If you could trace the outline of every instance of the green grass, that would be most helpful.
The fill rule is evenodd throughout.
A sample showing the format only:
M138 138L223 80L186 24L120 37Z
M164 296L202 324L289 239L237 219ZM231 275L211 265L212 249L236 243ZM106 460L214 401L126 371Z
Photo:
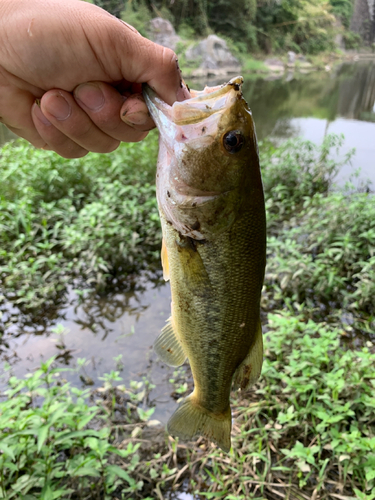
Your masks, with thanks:
M3 394L8 398L0 403L0 498L32 500L53 500L58 498L107 499L121 486L121 493L130 495L142 489L143 481L135 481L131 476L139 462L138 445L130 443L125 446L115 445L110 418L113 408L104 410L105 404L98 398L98 405L92 404L92 395L89 390L78 389L62 378L61 372L73 370L53 367L53 357L32 374L22 379L11 376L8 381L9 389ZM145 413L141 406L145 391L144 383L140 382L127 389L123 386L117 389L125 398L124 411L124 424L142 423ZM112 403L113 382L120 380L116 371L104 376L107 399ZM116 457L120 457L125 469L116 464ZM80 360L80 365L84 365L84 360Z
M263 61L257 60L252 58L247 55L242 54L241 57L241 61L242 71L245 73L267 73L269 72L269 68L265 65Z

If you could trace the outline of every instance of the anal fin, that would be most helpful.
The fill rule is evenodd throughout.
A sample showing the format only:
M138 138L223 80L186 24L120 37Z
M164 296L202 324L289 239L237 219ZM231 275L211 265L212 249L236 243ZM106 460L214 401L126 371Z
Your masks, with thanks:
M251 387L259 377L261 372L263 360L263 342L261 324L259 319L255 339L246 357L239 366L236 371L233 378L233 388L238 389L245 390Z
M183 364L186 358L181 342L178 338L174 329L173 322L171 317L167 322L166 326L162 330L154 345L154 350L160 359L170 366L179 366Z

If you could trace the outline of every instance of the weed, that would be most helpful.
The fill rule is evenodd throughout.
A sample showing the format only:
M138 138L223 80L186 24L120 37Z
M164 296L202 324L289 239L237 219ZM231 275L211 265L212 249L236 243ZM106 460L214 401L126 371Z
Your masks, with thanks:
M375 409L375 350L371 343L354 351L341 347L341 330L282 310L269 315L265 341L265 359L261 379L248 394L232 393L233 415L232 450L228 456L202 438L195 443L183 444L166 437L163 428L146 425L154 408L142 408L149 386L143 382L132 382L128 388L114 383L120 381L116 371L102 378L108 386L95 391L96 404L89 404L89 390L80 390L61 379L61 370L52 367L53 359L45 363L33 374L21 380L11 376L5 402L0 403L0 426L2 433L0 444L0 485L3 498L67 498L73 491L85 498L164 498L164 492L173 489L187 488L200 498L270 498L274 495L333 499L340 496L366 495L368 499L375 491L375 426L373 417ZM178 369L174 375L172 383L178 383L184 369Z
M154 178L157 146L156 134L152 134L141 145L125 144L109 155L91 154L82 159L67 161L50 152L35 149L22 140L3 146L1 159L2 181L0 188L0 281L6 298L13 301L18 307L40 312L57 304L64 296L67 285L77 279L93 289L100 290L106 287L109 282L145 266L145 262L155 258L160 244L160 228L155 198Z
M139 461L138 450L139 444L128 443L126 447L115 446L107 411L103 413L103 407L109 409L104 405L93 405L90 391L76 388L61 378L61 372L69 369L54 368L53 363L55 358L51 358L32 374L21 379L11 376L8 383L9 387L5 392L6 400L0 403L0 498L43 499L70 498L75 491L80 499L111 498L114 492L122 498L132 496L134 492L141 490L144 482L135 480L131 475ZM138 420L136 410L143 410L133 403L142 400L134 390L123 388L116 391L132 395L132 404L128 395L124 400L123 409L127 422L145 421L151 413L151 408ZM116 399L112 382L121 380L117 371L103 377L111 390L102 389ZM115 456L121 457L122 468L116 463ZM143 383L136 384L137 391L143 387Z

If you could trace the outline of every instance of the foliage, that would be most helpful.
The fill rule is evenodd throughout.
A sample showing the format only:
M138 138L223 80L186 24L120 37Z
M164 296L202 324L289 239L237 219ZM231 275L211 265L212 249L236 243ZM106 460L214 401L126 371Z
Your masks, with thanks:
M26 499L62 498L73 490L85 498L164 498L163 492L183 487L202 498L236 499L267 498L276 491L283 497L304 495L315 499L360 496L368 500L375 491L375 428L373 418L375 407L375 352L372 344L351 351L341 346L342 329L305 319L304 315L281 310L269 315L265 338L265 360L261 379L248 394L232 393L234 425L232 435L232 450L228 456L202 438L195 443L180 444L171 438L165 441L163 428L157 427L153 433L141 420L147 421L151 413L143 410L139 405L144 399L144 385L140 382L132 382L130 391L114 384L119 378L115 371L103 377L107 387L102 389L101 405L106 411L100 415L98 406L87 406L88 391L78 390L62 380L57 369L51 367L51 359L32 375L21 380L10 378L6 401L0 403L0 426L2 433L0 444L0 484L5 498L15 498L21 494ZM191 387L183 368L178 368L170 381L175 387L176 397L184 396ZM90 430L95 419L102 420L102 429ZM121 421L115 408L124 409L125 421ZM125 391L130 395L126 400L119 398ZM114 437L121 429L125 434ZM136 438L142 445L133 444Z
M269 68L265 65L263 61L257 60L250 57L246 57L240 56L240 59L242 63L242 69L243 73L267 73L269 72Z
M365 192L360 193L340 192L332 193L327 191L342 162L332 157L332 148L336 149L336 157L342 140L337 136L328 136L320 147L306 141L286 142L276 150L273 146L263 148L262 160L269 230L265 290L263 305L267 307L281 307L289 298L293 304L305 304L316 314L322 316L334 314L339 322L344 310L349 312L355 327L363 331L370 331L374 328L375 306L375 209L371 195ZM348 152L342 163L349 161L353 152Z
M257 12L256 25L260 31L260 36L259 40L262 47L268 52L275 50L289 50L300 51L313 54L323 50L332 50L334 47L334 33L332 29L332 25L334 18L330 12L330 7L325 0L309 1L311 0L297 0L285 1L269 0L261 3L258 7Z
M311 197L318 193L325 194L331 186L334 178L341 166L348 163L353 155L353 151L348 152L343 159L339 160L339 152L343 142L343 137L331 134L325 137L321 145L317 145L310 141L299 139L287 140L277 147L273 146L270 142L260 144L262 170L268 217L267 222L268 228L271 233L286 219L300 211L306 198Z
M116 17L120 17L121 12L123 5L123 0L120 2L117 0L95 0L93 3L106 10Z
M344 33L344 37L345 48L348 49L359 49L362 44L362 40L359 34L355 33L349 30Z
M33 308L47 307L52 305L75 277L82 279L98 289L103 288L112 279L127 275L129 271L139 269L155 257L160 244L159 221L156 206L154 180L157 145L157 134L152 134L141 144L124 144L116 151L108 155L91 154L81 159L67 161L48 151L36 150L24 141L3 146L0 160L2 177L0 189L0 280L6 296L22 306Z
M320 194L306 200L300 214L284 224L280 233L268 239L269 264L267 270L267 287L274 300L283 300L287 297L298 303L307 303L312 309L324 305L328 309L332 308L349 311L357 317L375 316L375 207L372 201L372 195L361 193L349 195L335 193L326 197Z
M119 0L95 0L96 4L102 6L118 17L120 11L122 19L136 27L144 36L147 32L147 25L152 17L163 17L170 20L183 38L191 39L201 36L206 36L212 32L231 39L240 49L243 54L256 51L260 48L266 52L291 50L312 54L335 49L334 38L337 29L333 27L336 15L348 29L353 7L353 0L234 0L230 2L223 0L186 0L166 3L162 0L145 0L127 1Z
M144 2L140 1L132 1L128 0L125 2L121 2L121 13L119 17L126 22L138 30L140 34L147 37L148 31L148 25L152 17L154 17Z
M346 28L349 28L352 15L353 12L354 0L330 0L330 4L331 4L333 8L333 12L341 21Z
M54 357L39 366L38 370L22 379L11 376L8 383L9 388L5 392L6 400L0 403L0 498L12 499L21 498L29 500L53 500L59 498L71 498L72 493L77 492L79 496L74 498L109 499L114 491L123 498L131 498L134 492L142 488L143 482L134 480L130 475L137 465L139 458L136 452L140 445L130 443L125 447L115 446L108 420L108 414L104 414L100 407L89 403L90 395L89 390L82 390L61 379L61 368L53 368ZM128 407L128 421L138 421L135 413ZM116 464L116 456L121 457L122 468ZM135 391L129 391L135 401ZM114 377L109 374L106 378L111 381Z

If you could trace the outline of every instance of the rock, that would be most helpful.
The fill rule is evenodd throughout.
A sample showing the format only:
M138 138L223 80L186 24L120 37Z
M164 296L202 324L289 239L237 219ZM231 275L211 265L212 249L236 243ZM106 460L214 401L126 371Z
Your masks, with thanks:
M158 17L151 20L149 26L149 36L151 40L158 44L171 49L175 51L177 43L180 41L180 37L177 35L173 26L168 20Z
M288 57L288 64L292 64L291 65L295 63L296 55L296 53L292 51L290 51L287 53Z
M284 64L281 60L277 59L266 59L264 62L265 65L268 66L269 70L273 72L283 72L285 68L284 65Z
M200 62L199 69L193 72L193 76L206 76L211 75L220 76L232 73L239 73L241 70L241 66L238 60L233 56L224 40L215 35L211 35L197 44L190 47L186 50L185 56L187 61L196 61Z

